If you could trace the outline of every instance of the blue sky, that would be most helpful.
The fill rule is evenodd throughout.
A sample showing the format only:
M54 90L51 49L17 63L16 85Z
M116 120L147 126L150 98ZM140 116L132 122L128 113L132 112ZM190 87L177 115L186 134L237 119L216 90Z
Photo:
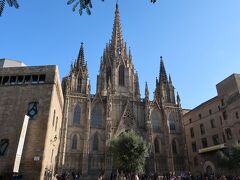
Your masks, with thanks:
M135 67L138 72L142 97L144 96L144 85L147 80L152 96L155 86L155 79L159 72L159 62L160 56L163 56L166 70L171 76L176 89L179 93L182 101L183 108L192 108L209 99L216 95L216 84L231 74L240 72L240 0L234 0L229 1L223 0L159 0L154 4L150 3L150 0L119 0L119 6L124 39L131 48ZM7 6L0 20L0 32L1 36L0 49L0 58L9 58L23 61L26 65L37 65L58 64L61 77L67 75L71 63L77 56L81 42L84 42L86 60L88 61L89 73L92 89L92 93L95 93L96 82L96 78L99 68L100 57L102 56L105 45L111 37L115 6L115 0L106 0L103 2L100 0L93 0L92 16L88 16L85 12L81 17L77 12L73 13L71 10L71 6L67 6L65 1L54 0L26 1L19 0L20 9L16 10Z

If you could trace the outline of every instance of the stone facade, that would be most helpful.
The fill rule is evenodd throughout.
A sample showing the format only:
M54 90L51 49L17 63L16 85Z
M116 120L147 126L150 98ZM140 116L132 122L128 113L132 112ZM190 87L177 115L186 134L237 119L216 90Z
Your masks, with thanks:
M138 78L138 74L134 68L131 52L123 40L122 35L118 5L116 5L115 15L111 40L107 44L101 57L99 74L97 78L96 94L90 94L90 83L88 77L88 67L85 61L83 44L81 44L79 54L75 62L71 66L70 74L64 78L62 83L64 98L64 105L60 147L58 164L59 172L78 172L85 176L97 176L103 169L107 175L112 172L113 166L112 157L107 153L107 148L111 139L118 136L123 132L131 129L135 131L153 146L151 156L147 163L148 170L152 172L158 172L162 174L169 171L175 171L176 173L185 170L184 138L182 124L182 112L179 95L176 100L174 89L170 76L168 77L166 73L162 57L160 61L160 72L159 77L156 81L156 87L153 101L149 101L149 94L147 82L145 88L145 98L141 99Z
M62 92L59 74L57 66L37 66L35 67L20 67L0 68L0 138L0 176L4 179L11 179L7 177L12 174L19 139L22 128L24 117L32 106L34 104L36 105L38 114L29 120L25 141L23 149L19 173L24 175L24 179L37 180L42 179L46 176L54 173L55 170L56 160L60 140L60 130L61 126L63 105L64 105Z
M224 171L218 168L216 159L215 155L218 150L222 150L227 148L227 147L240 142L240 126L239 122L240 108L240 74L233 74L218 84L216 85L218 94L217 96L203 103L197 107L185 114L183 117L184 126L185 130L188 153L188 158L191 171L195 174L201 174L205 173L209 174L213 172L216 173L224 173ZM231 174L231 172L226 172L226 174L229 173Z

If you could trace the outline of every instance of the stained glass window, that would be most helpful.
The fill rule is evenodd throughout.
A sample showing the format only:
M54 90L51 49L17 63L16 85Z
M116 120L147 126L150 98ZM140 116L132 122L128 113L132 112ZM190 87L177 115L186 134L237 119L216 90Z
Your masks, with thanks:
M154 110L151 116L152 123L152 127L154 131L159 131L160 129L160 118L157 112L155 111Z
M79 105L76 105L75 109L74 110L73 123L80 124L81 114L81 109Z
M173 114L171 113L169 116L168 122L169 124L169 128L171 131L175 131L176 129L175 119Z
M103 127L102 126L102 114L103 116L102 111L102 109L100 105L96 105L92 110L91 119L91 126L97 128Z

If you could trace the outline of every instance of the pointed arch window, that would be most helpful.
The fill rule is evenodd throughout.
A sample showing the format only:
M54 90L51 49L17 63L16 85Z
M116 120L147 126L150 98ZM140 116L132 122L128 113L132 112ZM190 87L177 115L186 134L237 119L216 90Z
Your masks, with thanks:
M159 142L157 138L155 138L154 143L155 153L160 153L160 149Z
M157 111L153 111L151 117L153 131L156 131L154 132L159 131L160 131L160 117Z
M103 114L102 113L102 109L100 105L96 105L93 109L92 111L91 120L91 126L95 128L101 128L102 126L102 118Z
M168 123L169 123L169 127L170 131L175 131L176 129L175 118L172 112L169 116Z
M109 80L111 83L111 67L108 66L106 70L106 82L108 85Z
M177 145L176 140L173 140L172 143L172 152L173 154L177 154Z
M81 114L81 109L79 105L76 105L75 109L74 110L73 123L80 124Z
M77 149L77 143L78 139L76 134L75 134L72 139L72 149Z
M92 147L93 151L98 151L99 149L99 141L98 136L99 135L95 134L93 140L93 146Z
M80 91L81 93L82 82L82 78L80 77L78 77L78 80L77 91Z
M124 66L122 65L120 65L119 70L119 84L120 86L124 86L124 81L125 81L124 77L125 75L124 70Z

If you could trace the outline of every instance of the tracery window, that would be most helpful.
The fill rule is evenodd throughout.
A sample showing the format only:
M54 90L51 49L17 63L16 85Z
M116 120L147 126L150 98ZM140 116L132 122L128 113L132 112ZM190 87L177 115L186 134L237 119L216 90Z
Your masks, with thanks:
M103 114L102 113L102 109L100 105L96 105L92 110L91 121L91 126L97 128L103 127L102 126L102 118Z
M125 81L124 77L125 73L124 72L124 66L122 65L120 65L119 70L119 84L120 86L124 86L124 79Z
M77 135L75 134L72 139L72 149L77 149L77 144L78 138L77 140Z
M169 124L169 128L171 131L175 131L176 129L175 118L172 112L169 116L168 122Z
M75 109L74 110L73 123L80 124L81 114L81 109L79 105L76 105Z
M92 147L93 151L98 151L99 149L99 143L98 136L99 135L95 134L93 140L93 146Z
M157 111L153 111L151 116L152 126L152 127L154 131L159 131L160 129L160 119L158 115Z

